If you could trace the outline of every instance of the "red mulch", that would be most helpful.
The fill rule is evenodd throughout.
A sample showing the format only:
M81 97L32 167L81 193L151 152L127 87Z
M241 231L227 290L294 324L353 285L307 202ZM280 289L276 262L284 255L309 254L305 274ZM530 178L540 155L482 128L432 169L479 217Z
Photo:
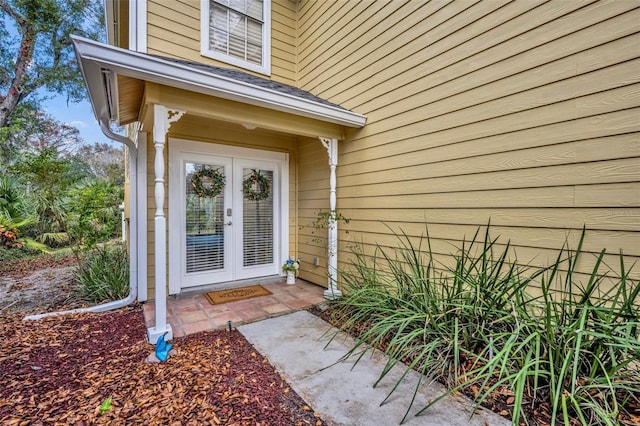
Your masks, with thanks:
M216 331L197 334L173 340L177 353L161 364L145 364L144 360L154 349L146 342L143 317L140 307L99 314L81 314L24 322L19 318L4 318L0 323L0 425L56 424L138 424L161 425L183 424L276 425L323 425L322 421L282 379L271 365L236 331ZM112 408L101 413L100 406L110 396Z

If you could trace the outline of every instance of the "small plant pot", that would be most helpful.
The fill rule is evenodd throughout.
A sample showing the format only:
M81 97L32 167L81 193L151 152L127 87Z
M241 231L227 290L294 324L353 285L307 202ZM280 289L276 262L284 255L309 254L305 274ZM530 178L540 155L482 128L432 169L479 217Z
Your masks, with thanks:
M286 285L287 284L295 284L295 275L294 271L287 271Z

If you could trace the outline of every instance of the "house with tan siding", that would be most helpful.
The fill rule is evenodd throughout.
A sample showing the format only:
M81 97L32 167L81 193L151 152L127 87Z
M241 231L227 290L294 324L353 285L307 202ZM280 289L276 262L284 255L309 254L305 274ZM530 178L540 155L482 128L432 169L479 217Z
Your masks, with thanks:
M337 271L348 263L350 245L357 241L368 254L377 246L394 247L393 228L417 238L428 228L434 254L446 259L455 245L490 221L493 235L510 242L521 263L545 265L566 242L575 248L583 227L588 229L583 248L587 254L607 249L606 262L615 266L621 250L629 266L640 258L640 2L636 0L596 1L248 0L106 0L107 45L75 37L74 44L96 116L107 136L128 145L127 216L132 272L139 300L156 302L156 326L148 331L151 339L170 330L164 309L167 296L189 290L234 285L281 274L281 264L291 256L301 259L299 278L325 287L328 299L341 295ZM589 274L596 257L583 256L578 270ZM126 137L114 132L115 125L126 126ZM329 212L350 219L348 226Z

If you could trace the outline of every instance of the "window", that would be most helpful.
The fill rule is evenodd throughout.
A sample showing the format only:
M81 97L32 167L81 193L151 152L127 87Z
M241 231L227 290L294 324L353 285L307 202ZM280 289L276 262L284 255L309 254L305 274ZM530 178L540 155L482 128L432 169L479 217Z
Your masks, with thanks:
M265 74L270 74L270 0L202 0L201 51L202 55Z

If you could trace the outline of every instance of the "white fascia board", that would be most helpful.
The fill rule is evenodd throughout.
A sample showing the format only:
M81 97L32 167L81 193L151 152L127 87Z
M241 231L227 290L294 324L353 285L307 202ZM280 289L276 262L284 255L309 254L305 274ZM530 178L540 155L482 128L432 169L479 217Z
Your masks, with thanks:
M96 118L99 122L109 123L108 102L103 82L102 68L97 63L89 61L82 60L78 47L74 41L74 47L80 71L84 79L90 95L89 99Z
M363 127L367 117L338 107L300 98L295 96L210 73L181 64L107 45L80 37L72 36L77 57L83 62L95 63L116 73L143 80L191 91L298 115L350 127Z

